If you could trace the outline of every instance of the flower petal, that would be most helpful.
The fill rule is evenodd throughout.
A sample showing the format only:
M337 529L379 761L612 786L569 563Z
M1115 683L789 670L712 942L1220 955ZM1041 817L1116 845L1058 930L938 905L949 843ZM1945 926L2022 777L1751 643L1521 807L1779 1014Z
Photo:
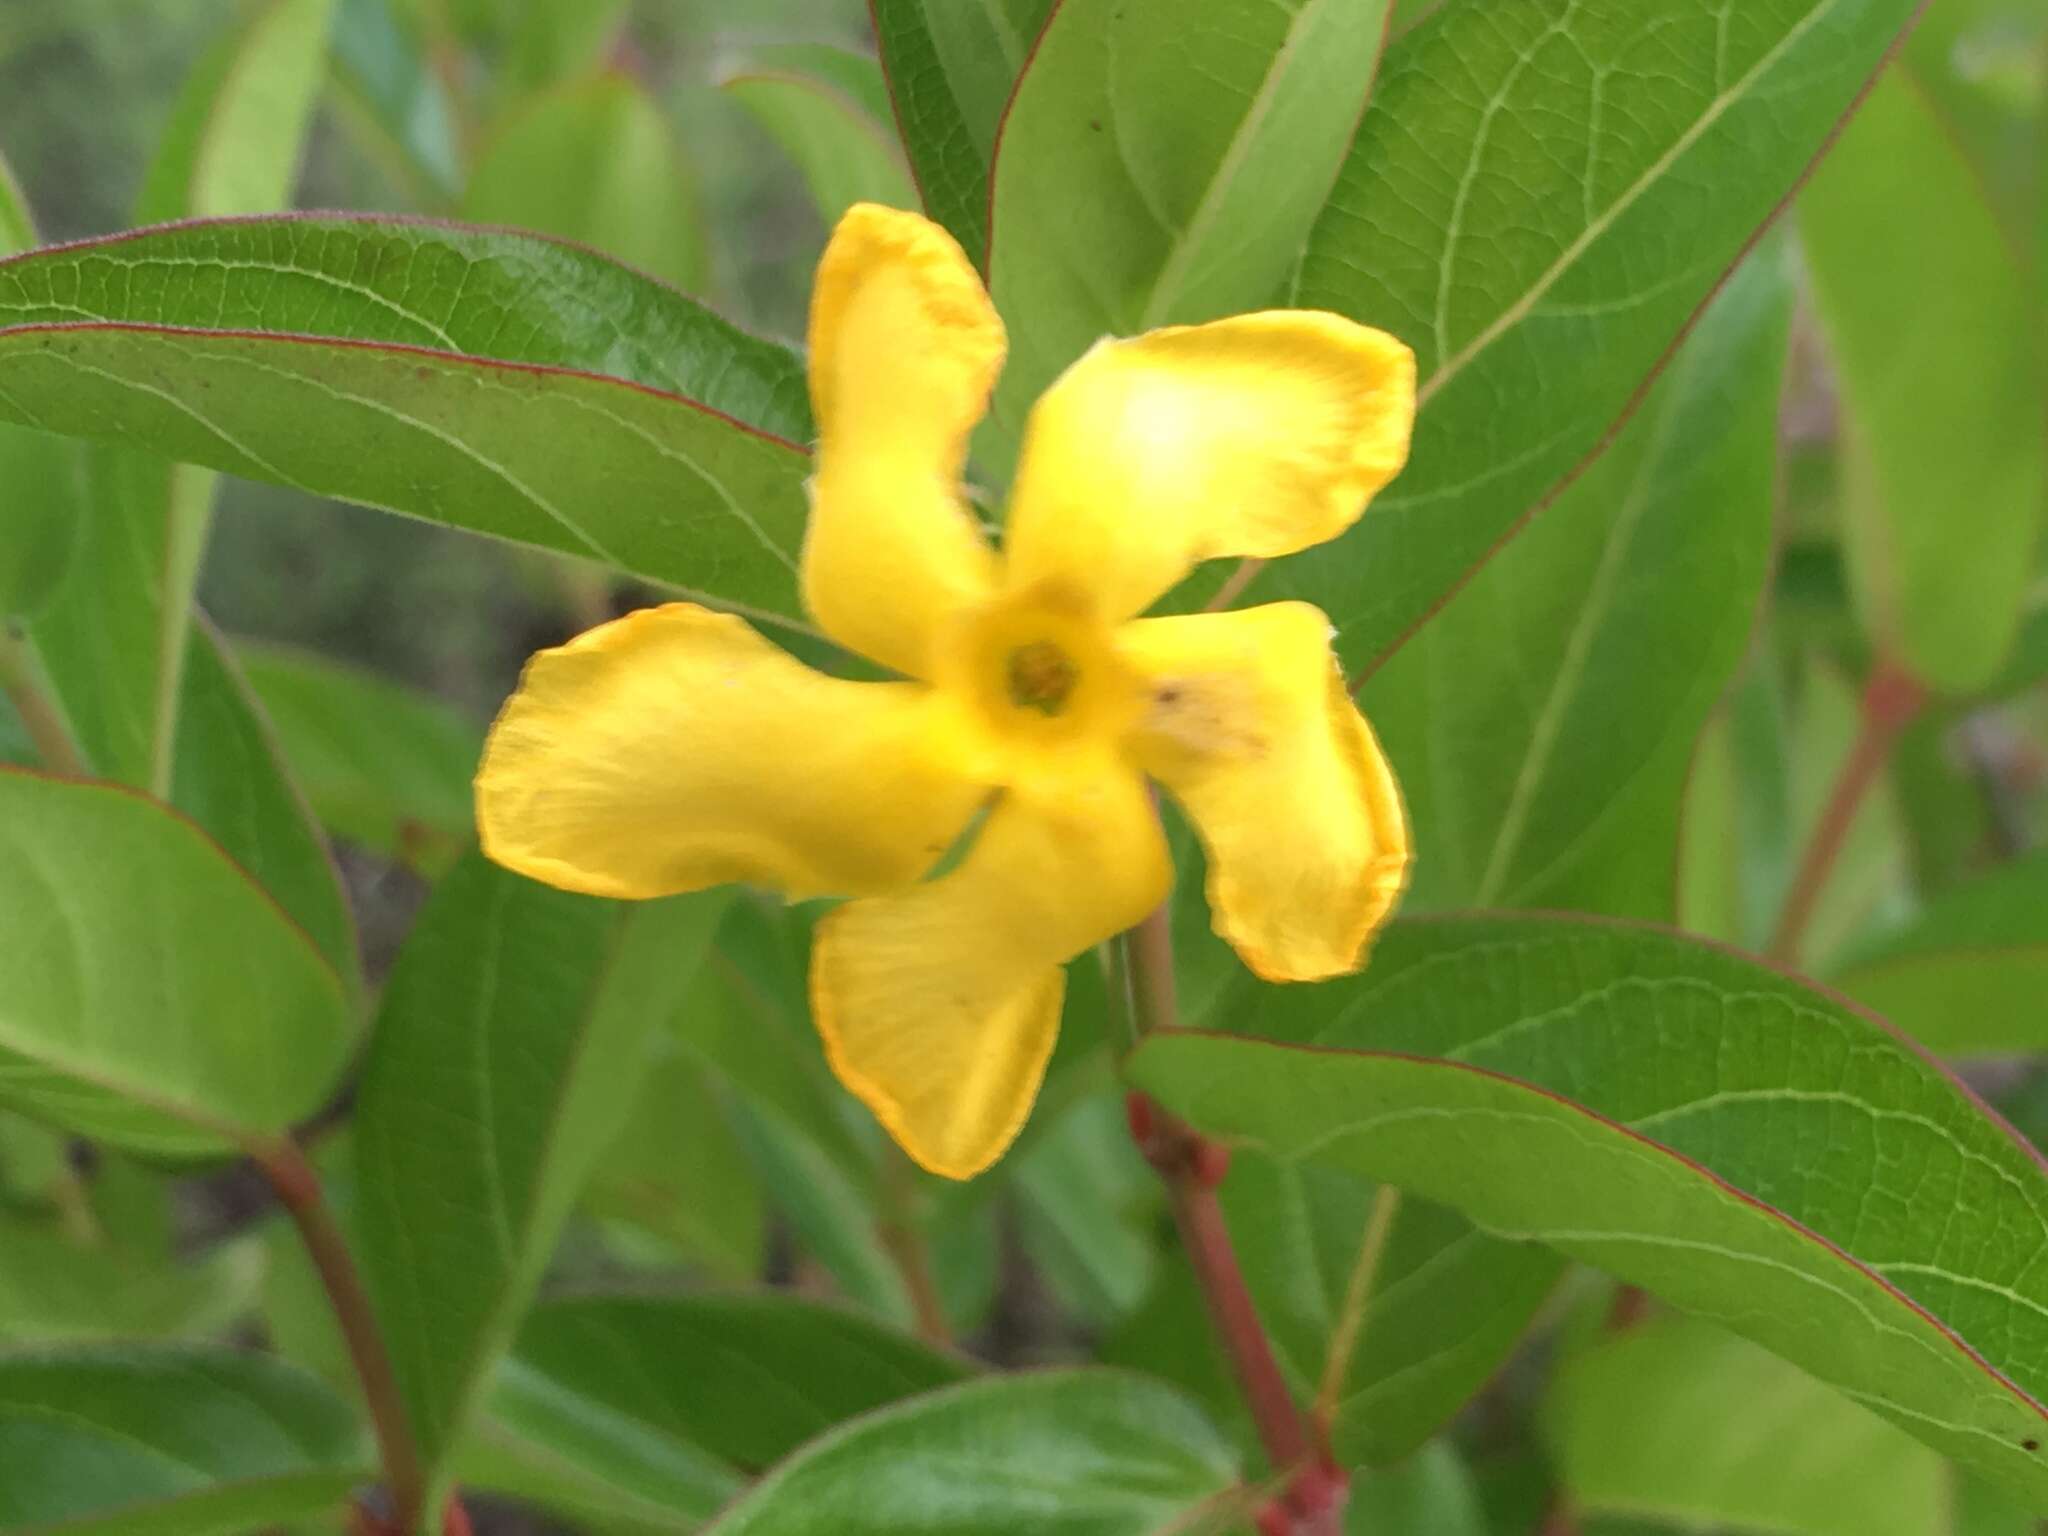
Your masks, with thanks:
M809 325L810 387L821 436L802 566L804 600L824 630L849 647L912 676L928 676L927 650L932 629L943 613L989 592L995 559L962 495L959 484L968 435L984 411L1006 347L1003 327L970 262L948 233L918 215L859 203L844 214L829 243L816 278Z
M1346 529L1405 462L1415 407L1415 364L1411 351L1391 336L1326 312L1270 311L1099 343L1054 383L1031 413L1006 535L1010 579L1019 585L1057 575L1090 584L1106 617L1122 619L1143 611L1201 561L1218 556L1279 557L1326 540Z
M476 783L479 825L485 852L500 864L562 888L613 897L652 897L734 881L759 881L795 898L893 889L917 880L943 854L987 794L960 769L941 702L920 684L854 683L813 673L734 617L679 603L638 611L534 657L489 735Z
M949 1178L968 1178L992 1164L1022 1128L1056 1036L1063 992L1063 962L1135 923L1164 898L1172 876L1164 841L1142 782L1129 767L1106 760L1083 773L1008 790L958 870L909 892L848 903L819 924L810 972L813 1013L834 1071L919 1164Z
M1289 602L1240 611L1141 620L1124 627L1118 639L1127 661L1150 680L1153 700L1132 741L1139 760L1172 791L1194 822L1208 852L1208 893L1215 927L1258 975L1274 981L1314 980L1359 969L1368 941L1393 908L1413 857L1399 790L1369 726L1353 703L1329 648L1329 620L1311 605Z

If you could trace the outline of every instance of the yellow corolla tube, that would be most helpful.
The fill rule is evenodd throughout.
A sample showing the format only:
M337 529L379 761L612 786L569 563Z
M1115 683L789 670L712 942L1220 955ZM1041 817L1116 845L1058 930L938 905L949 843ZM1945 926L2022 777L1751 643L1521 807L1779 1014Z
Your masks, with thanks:
M860 204L835 229L816 279L809 332L810 384L820 434L802 567L803 598L823 632L906 680L858 684L813 673L736 618L683 602L641 611L534 657L491 732L477 779L478 824L488 856L539 881L611 897L651 897L745 880L794 898L851 897L819 923L811 966L811 1007L833 1070L920 1165L962 1179L994 1163L1029 1116L1057 1032L1066 963L1159 906L1173 874L1146 780L1174 795L1204 841L1214 926L1259 976L1281 982L1355 971L1404 886L1412 849L1395 778L1338 672L1325 615L1303 603L1158 618L1138 617L1203 559L1287 555L1342 533L1404 464L1416 404L1413 354L1394 338L1330 313L1274 311L1102 341L1053 384L1031 413L1000 553L984 538L960 488L966 448L1003 362L1005 330L971 264L946 232L917 215ZM964 859L935 879L931 870L985 809Z

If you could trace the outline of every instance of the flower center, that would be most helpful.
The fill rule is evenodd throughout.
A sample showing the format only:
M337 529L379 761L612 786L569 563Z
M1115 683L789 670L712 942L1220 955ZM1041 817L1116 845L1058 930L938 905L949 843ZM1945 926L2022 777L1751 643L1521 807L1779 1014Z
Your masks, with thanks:
M1012 650L1007 658L1007 680L1010 699L1018 707L1031 710L1049 718L1059 715L1065 708L1079 678L1079 667L1055 642L1036 640Z

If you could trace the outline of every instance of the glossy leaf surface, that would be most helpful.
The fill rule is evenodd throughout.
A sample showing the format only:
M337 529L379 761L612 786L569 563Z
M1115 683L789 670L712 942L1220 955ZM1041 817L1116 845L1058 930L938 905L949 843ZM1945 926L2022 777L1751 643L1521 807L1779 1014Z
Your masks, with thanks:
M191 225L32 254L0 266L0 417L57 430L115 437L161 455L579 555L797 622L795 564L804 518L805 455L770 434L809 435L801 369L789 352L739 332L669 289L587 252L524 236L399 221L307 217Z
M1390 330L1418 350L1421 406L1409 468L1338 544L1271 566L1248 596L1302 596L1322 605L1340 627L1339 651L1353 669L1375 666L1602 443L1691 318L1816 155L1915 10L1914 0L1775 0L1718 11L1685 0L1551 0L1508 7L1456 3L1427 11L1389 50L1362 126L1309 242L1292 298Z
M1617 907L1634 915L1669 918L1679 808L1696 738L1742 655L1768 573L1775 497L1775 430L1791 297L1782 247L1770 246L1744 265L1615 444L1508 548L1486 566L1361 693L1361 702L1402 778L1420 854L1406 908L1465 905ZM1643 817L1626 814L1636 799L1649 801Z
M1216 1036L1151 1039L1131 1058L1132 1077L1205 1131L1248 1138L1278 1157L1352 1170L1456 1206L1494 1235L1543 1242L1740 1331L2045 1509L2048 1471L2034 1450L2044 1429L2041 1329L2048 1313L2030 1265L2048 1221L2048 1178L2038 1157L1910 1044L1832 998L1738 956L1652 929L1555 919L1479 917L1413 922L1392 929L1362 980L1244 997L1243 1027L1293 1043Z
M770 1473L707 1529L719 1536L782 1536L785 1532L872 1536L980 1536L1034 1529L1084 1536L1138 1536L1174 1526L1192 1533L1227 1529L1225 1496L1237 1474L1231 1454L1200 1414L1176 1392L1142 1378L1103 1371L1056 1371L977 1381L906 1400L813 1441Z

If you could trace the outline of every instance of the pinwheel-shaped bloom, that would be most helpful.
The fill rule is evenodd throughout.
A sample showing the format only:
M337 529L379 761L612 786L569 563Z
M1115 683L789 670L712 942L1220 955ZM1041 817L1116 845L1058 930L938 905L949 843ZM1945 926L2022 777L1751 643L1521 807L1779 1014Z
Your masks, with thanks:
M1146 779L1173 794L1205 842L1215 927L1263 978L1305 980L1354 970L1403 885L1410 850L1396 784L1336 667L1324 614L1295 601L1232 612L1138 618L1202 559L1282 556L1333 537L1403 464L1415 405L1413 355L1393 338L1327 313L1273 311L1101 342L1057 379L1031 412L999 554L984 536L959 487L968 436L986 406L1006 345L1004 329L966 256L942 230L915 215L859 205L836 228L816 279L809 329L809 381L820 433L800 578L807 607L826 635L911 680L863 683L814 673L736 618L683 602L637 612L535 657L491 733L476 786L483 847L499 863L568 890L639 899L743 880L798 898L852 896L818 924L811 964L811 1005L833 1069L915 1159L938 1174L966 1178L994 1162L1024 1123L1054 1041L1068 960L1138 921L1166 897L1173 871ZM948 873L931 872L963 838L970 846Z

